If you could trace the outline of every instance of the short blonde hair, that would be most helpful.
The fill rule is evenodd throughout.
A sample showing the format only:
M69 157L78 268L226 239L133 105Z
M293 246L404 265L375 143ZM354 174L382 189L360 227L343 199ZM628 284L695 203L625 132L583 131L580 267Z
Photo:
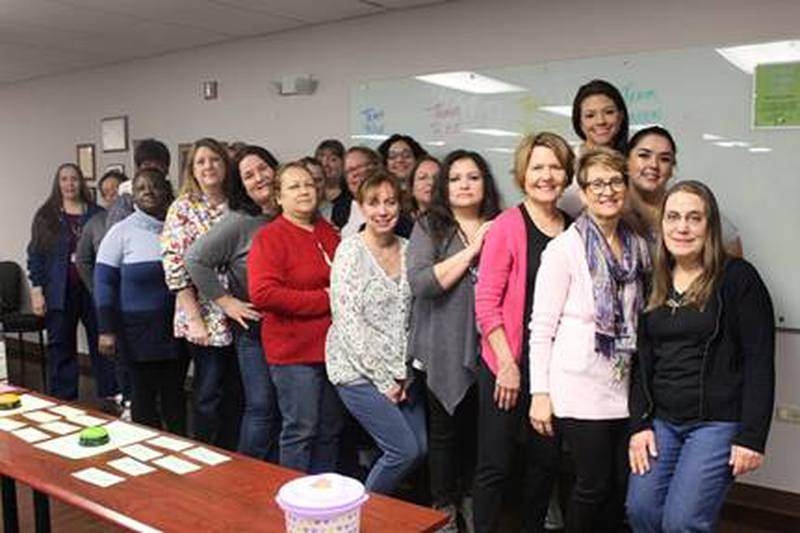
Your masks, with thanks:
M563 168L566 175L565 188L571 184L574 172L575 158L574 152L566 140L559 135L549 132L542 132L538 134L530 134L523 137L516 149L514 157L514 179L519 188L524 191L525 185L525 177L530 160L531 155L535 147L539 146L547 148L552 151Z
M597 147L586 151L581 155L578 161L577 176L577 181L580 187L584 190L588 185L588 169L595 166L601 166L606 167L621 174L625 182L626 188L628 185L628 179L627 162L624 156L615 150L604 147Z

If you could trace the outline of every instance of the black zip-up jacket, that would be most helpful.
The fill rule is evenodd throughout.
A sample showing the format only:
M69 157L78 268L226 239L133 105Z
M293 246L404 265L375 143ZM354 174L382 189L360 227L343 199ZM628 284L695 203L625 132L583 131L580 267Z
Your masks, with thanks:
M773 306L767 289L754 267L743 259L731 258L726 261L722 278L713 295L717 300L717 313L715 331L706 342L701 369L699 418L704 421L739 421L740 428L732 443L763 454L772 418L774 398L774 373L775 327ZM652 390L654 363L653 348L646 328L646 317L639 319L638 352L633 364L629 405L633 433L651 428L654 409Z

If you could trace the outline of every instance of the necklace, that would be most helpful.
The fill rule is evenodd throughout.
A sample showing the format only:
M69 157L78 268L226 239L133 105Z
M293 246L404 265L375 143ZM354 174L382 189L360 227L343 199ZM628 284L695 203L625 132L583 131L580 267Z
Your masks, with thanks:
M670 312L671 316L674 316L678 308L679 308L685 305L684 298L685 293L679 293L673 288L669 297L666 301L666 305L670 308Z

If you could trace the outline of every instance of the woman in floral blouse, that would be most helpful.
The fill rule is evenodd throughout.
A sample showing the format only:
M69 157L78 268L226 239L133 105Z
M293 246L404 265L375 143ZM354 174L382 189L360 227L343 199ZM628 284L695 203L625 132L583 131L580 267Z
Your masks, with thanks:
M227 201L224 184L229 172L229 156L220 143L210 138L202 138L192 146L179 196L169 208L161 238L163 262L167 286L177 295L174 325L175 337L187 339L194 366L193 390L194 412L194 438L229 449L236 450L241 414L241 383L237 361L232 348L232 332L226 316L220 307L197 293L186 267L185 256L190 245L220 220L227 213Z
M384 171L376 171L358 187L356 199L366 220L366 229L345 239L340 246L333 264L331 283L331 304L333 321L328 333L326 347L326 365L329 378L337 387L338 393L346 407L374 439L383 453L371 470L365 483L368 490L389 494L412 468L424 457L426 450L425 417L421 391L409 379L406 352L406 328L411 296L405 269L404 258L407 241L392 232L399 218L401 193L397 181Z

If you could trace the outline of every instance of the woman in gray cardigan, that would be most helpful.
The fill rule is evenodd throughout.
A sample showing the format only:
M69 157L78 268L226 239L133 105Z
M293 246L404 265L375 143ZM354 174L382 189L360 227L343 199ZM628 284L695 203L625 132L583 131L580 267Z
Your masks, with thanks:
M238 451L247 455L277 463L278 455L277 439L280 429L280 419L275 392L260 339L260 315L250 303L247 288L247 257L255 233L271 219L271 197L272 183L279 161L267 150L258 146L245 146L235 157L232 179L228 180L229 213L191 246L187 254L186 265L194 284L205 297L217 303L235 326L236 350L245 400L244 412L239 431Z
M407 250L408 278L414 298L409 336L409 355L427 385L429 413L429 464L433 505L449 513L452 520L443 531L455 531L456 506L462 505L462 518L470 531L472 527L470 490L475 466L477 405L475 385L479 346L474 307L474 285L477 278L478 257L489 223L499 212L499 195L487 162L477 153L458 150L448 154L442 165L441 178L435 185L430 211L414 227Z

